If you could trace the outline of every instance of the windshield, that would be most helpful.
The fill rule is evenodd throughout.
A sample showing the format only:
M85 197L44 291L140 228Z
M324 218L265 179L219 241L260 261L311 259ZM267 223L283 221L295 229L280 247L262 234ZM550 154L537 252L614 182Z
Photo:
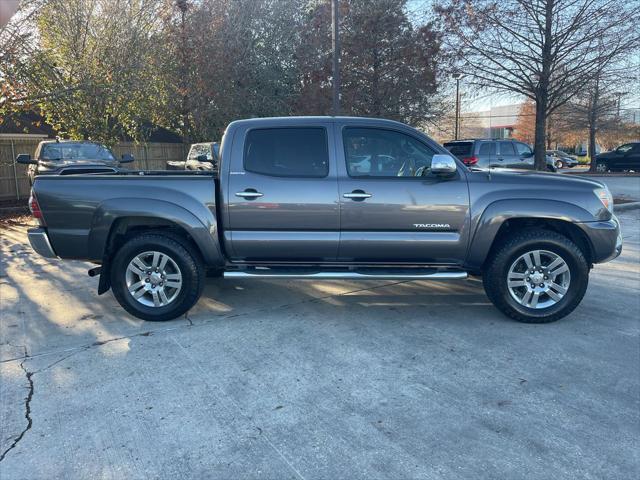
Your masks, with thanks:
M44 160L94 160L115 161L115 157L106 146L92 143L66 143L50 143L43 145L40 156Z
M202 155L206 155L207 160L210 161L213 159L212 154L212 144L208 143L204 143L200 144L193 144L189 152L188 160L196 160L198 156Z
M630 144L624 144L626 145L619 146L616 150L620 153L626 153L632 149L634 145Z

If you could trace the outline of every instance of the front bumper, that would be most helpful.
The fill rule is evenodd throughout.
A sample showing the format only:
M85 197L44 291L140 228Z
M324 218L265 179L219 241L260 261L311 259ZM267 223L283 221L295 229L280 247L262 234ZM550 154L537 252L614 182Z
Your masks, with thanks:
M589 239L591 244L593 256L592 263L603 263L614 259L621 254L623 243L619 220L614 215L609 221L589 222L579 224Z
M54 251L49 240L47 233L45 229L40 227L38 228L33 228L28 230L28 238L32 248L35 252L44 257L51 258L58 258Z

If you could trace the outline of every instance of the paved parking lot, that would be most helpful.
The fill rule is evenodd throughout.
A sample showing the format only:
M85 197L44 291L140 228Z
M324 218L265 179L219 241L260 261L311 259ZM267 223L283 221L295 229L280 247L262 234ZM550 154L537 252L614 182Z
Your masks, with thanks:
M572 315L552 325L523 325L506 319L490 304L477 280L454 283L416 282L249 281L209 280L203 298L187 317L167 323L145 323L124 314L111 295L96 296L97 279L86 277L87 263L51 262L36 256L27 245L24 225L2 225L0 292L1 310L0 475L1 479L150 478L474 478L639 478L640 458L640 209L620 214L626 243L623 255L612 263L596 266L584 301Z
M630 201L640 201L640 176L627 174L617 174L604 176L592 175L584 175L585 178L588 178L602 182L606 184L616 199L624 199ZM578 172L584 173L589 171L588 169L575 167L574 169L567 169L561 170L561 173L570 174Z

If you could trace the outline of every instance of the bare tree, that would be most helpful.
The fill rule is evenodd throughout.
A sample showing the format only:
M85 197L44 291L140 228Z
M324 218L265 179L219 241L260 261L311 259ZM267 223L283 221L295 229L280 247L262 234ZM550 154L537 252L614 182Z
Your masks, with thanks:
M535 103L535 135L536 169L545 169L545 139L548 116L562 106L587 85L594 72L604 64L609 64L608 58L619 58L638 47L640 18L640 10L632 3L615 0L452 0L444 6L435 8L441 14L450 35L448 45L458 54L462 69L474 78L478 85L523 95Z
M597 168L596 156L597 152L597 137L619 130L625 130L624 122L620 114L620 103L625 91L629 90L637 80L634 76L637 72L637 67L626 63L614 64L615 58L602 55L602 63L594 70L588 82L580 92L576 94L569 103L568 113L565 117L565 121L572 127L578 129L586 127L588 134L588 154L591 159L590 171L595 172Z

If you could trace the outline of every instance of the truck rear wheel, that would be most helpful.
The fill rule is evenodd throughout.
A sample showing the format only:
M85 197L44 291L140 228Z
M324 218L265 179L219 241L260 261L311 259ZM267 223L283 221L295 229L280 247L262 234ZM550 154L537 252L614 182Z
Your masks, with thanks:
M583 253L576 244L564 236L552 231L538 231L528 230L514 235L501 244L492 254L483 273L483 281L486 293L495 306L506 315L518 321L528 323L546 323L555 321L571 313L583 299L588 283L589 268Z
M205 270L199 255L187 242L177 237L154 233L136 236L125 243L117 252L110 269L112 290L120 305L129 313L144 320L155 321L163 321L176 318L185 313L197 302L203 289Z

